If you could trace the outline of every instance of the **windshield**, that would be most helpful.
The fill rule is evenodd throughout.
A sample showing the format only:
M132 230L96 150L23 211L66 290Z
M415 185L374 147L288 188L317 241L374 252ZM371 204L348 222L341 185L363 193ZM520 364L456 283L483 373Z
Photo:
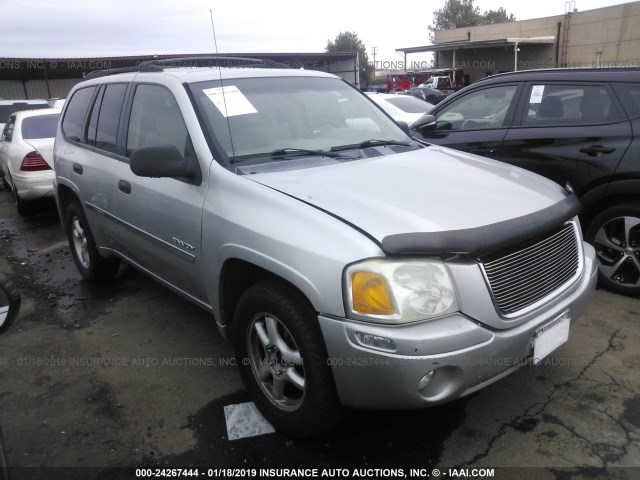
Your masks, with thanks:
M57 127L60 114L54 114L52 115L29 117L22 120L22 135L23 139L35 139L54 138L56 135Z
M339 79L311 77L267 77L223 80L224 88L219 80L190 85L199 110L203 113L210 135L214 137L232 163L254 161L282 161L282 155L272 155L277 151L288 149L315 151L307 155L316 155L349 146L356 148L362 143L373 139L394 142L406 142L411 141L399 127L357 90Z

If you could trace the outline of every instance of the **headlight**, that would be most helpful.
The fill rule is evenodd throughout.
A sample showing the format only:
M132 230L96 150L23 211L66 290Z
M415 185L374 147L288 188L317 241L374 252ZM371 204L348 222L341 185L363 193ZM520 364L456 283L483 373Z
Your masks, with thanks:
M345 271L345 295L347 303L347 311L350 317L383 323L400 324L427 319L448 314L459 310L453 284L445 264L440 260L435 259L425 260L397 260L375 259L351 265Z

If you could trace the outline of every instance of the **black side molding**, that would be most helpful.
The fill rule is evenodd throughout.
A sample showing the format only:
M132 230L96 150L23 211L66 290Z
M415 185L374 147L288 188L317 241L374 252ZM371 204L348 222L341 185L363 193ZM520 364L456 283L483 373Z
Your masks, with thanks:
M481 256L533 238L561 226L568 220L579 214L581 210L581 205L576 195L569 195L563 200L542 210L517 218L480 227L460 230L437 232L420 232L390 235L382 239L382 248L385 253L394 255L432 255L449 253L476 256Z

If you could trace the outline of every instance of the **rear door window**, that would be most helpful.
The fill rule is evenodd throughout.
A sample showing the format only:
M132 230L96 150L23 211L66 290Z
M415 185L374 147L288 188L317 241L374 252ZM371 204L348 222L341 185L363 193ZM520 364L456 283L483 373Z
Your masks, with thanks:
M2 140L7 142L11 142L12 138L12 136L15 124L15 117L11 117L7 122L3 130L2 139Z
M126 91L127 85L123 83L115 83L113 84L107 84L104 90L99 107L99 113L97 116L97 121L95 125L95 141L92 137L92 129L94 116L98 108L97 101L93 111L91 117L87 140L89 144L93 145L97 148L113 153L117 153L117 135L121 111Z
M611 123L618 121L623 118L607 89L604 85L562 84L552 84L537 83L530 85L525 97L525 106L522 118L522 124L526 126L546 126L550 125L567 126Z

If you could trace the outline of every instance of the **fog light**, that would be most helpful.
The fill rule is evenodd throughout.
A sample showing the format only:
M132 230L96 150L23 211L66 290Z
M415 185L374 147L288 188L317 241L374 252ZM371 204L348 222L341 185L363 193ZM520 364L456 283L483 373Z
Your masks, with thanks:
M435 371L431 371L423 376L420 380L418 384L418 391L422 390L427 387L427 386L433 378L434 376Z
M363 345L374 348L382 350L391 351L395 351L396 347L395 342L389 338L367 333L360 332L356 332L356 336L359 342Z

